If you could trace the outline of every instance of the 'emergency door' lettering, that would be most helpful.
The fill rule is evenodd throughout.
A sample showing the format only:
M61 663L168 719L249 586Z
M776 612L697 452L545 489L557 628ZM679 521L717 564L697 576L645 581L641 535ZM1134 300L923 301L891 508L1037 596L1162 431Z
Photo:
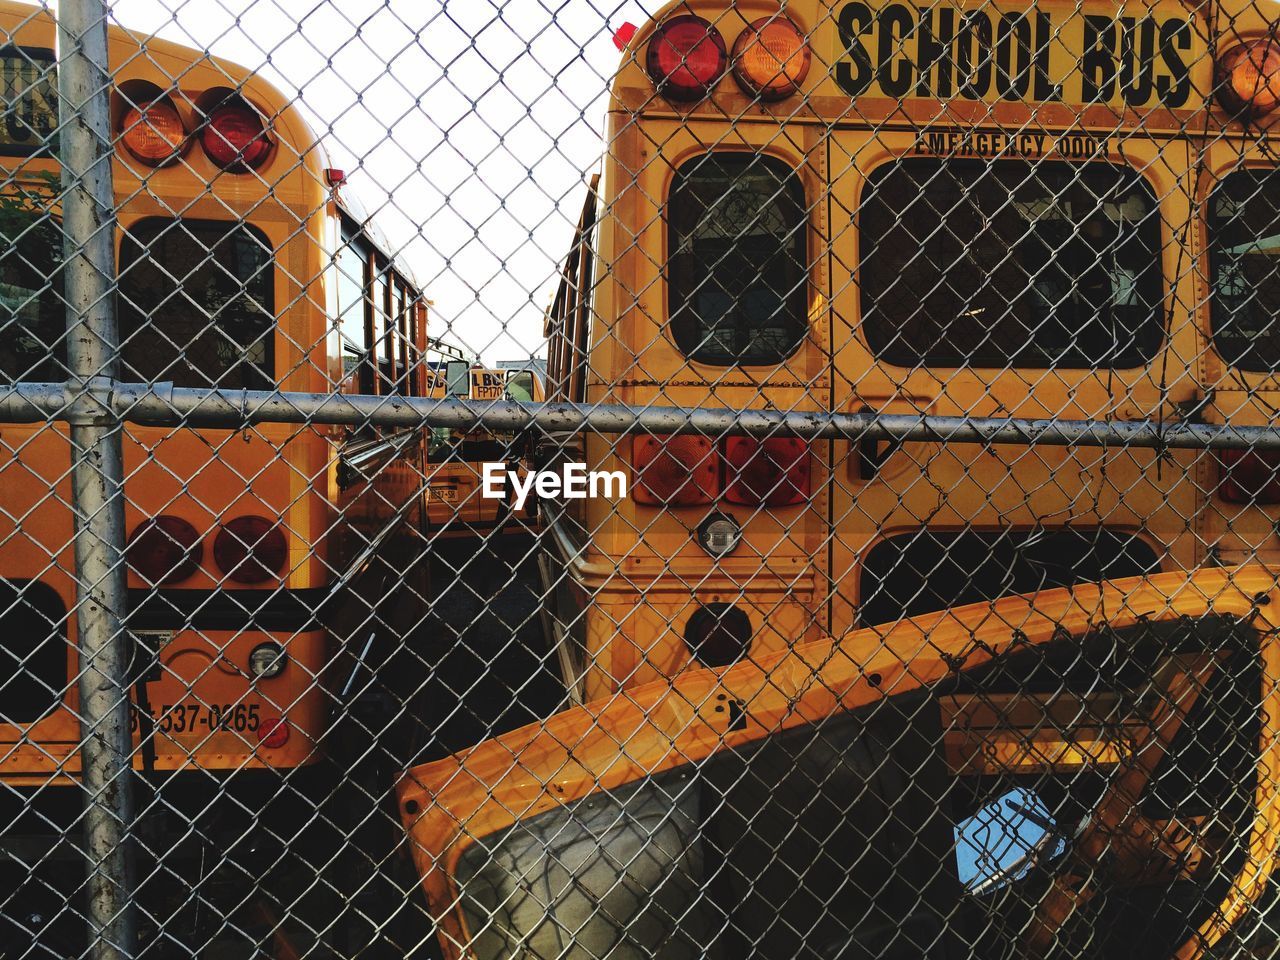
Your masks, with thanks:
M833 76L842 90L853 97L878 95L895 99L918 98L1121 104L1130 107L1187 108L1193 93L1190 70L1200 42L1189 14L1178 4L1155 4L1132 11L1082 12L1079 7L1051 5L1013 11L994 8L964 9L945 5L871 4L851 1L837 12L838 53Z

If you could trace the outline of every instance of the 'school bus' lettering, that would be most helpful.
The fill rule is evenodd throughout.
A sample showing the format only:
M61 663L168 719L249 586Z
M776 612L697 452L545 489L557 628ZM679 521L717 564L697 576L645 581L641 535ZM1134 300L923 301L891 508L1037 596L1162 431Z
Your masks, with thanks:
M854 1L839 8L837 15L838 50L833 75L838 86L851 97L878 96L893 98L957 98L978 101L1063 101L1076 104L1120 103L1133 108L1185 108L1195 106L1189 70L1199 45L1192 21L1180 5L1166 4L1118 15L1113 11L1083 12L1071 7L1005 11L985 5L980 9L894 3L878 6Z
M481 400L501 400L505 394L506 380L504 371L474 370L471 373L471 393L472 399Z

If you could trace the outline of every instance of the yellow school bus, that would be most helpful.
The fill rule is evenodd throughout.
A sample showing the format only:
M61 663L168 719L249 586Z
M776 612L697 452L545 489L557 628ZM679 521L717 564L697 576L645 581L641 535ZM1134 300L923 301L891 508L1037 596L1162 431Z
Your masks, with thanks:
M836 957L1198 957L1212 954L1268 887L1280 834L1268 772L1280 758L1276 673L1276 577L1255 566L1202 572L1192 584L1182 572L1005 597L806 644L717 671L705 667L564 712L408 773L399 788L401 810L448 959L578 955L615 957ZM1051 692L1035 683L1049 670L1056 681Z
M1265 422L1274 379L1267 344L1267 236L1277 188L1265 135L1270 87L1248 88L1255 61L1273 64L1264 10L1250 6L1000 4L685 3L664 8L630 40L611 90L602 175L592 187L547 324L551 400L746 410L1108 420ZM1096 448L701 436L595 436L574 452L591 469L624 470L631 480L627 498L554 503L547 511L554 621L566 682L586 701L678 672L695 661L716 666L873 623L1020 590L1272 555L1271 463L1258 458Z
M544 584L565 684L583 705L405 775L401 809L447 955L485 958L574 952L615 957L1207 957L1273 949L1241 933L1268 890L1277 840L1274 612L1280 487L1275 452L1164 451L1115 446L685 435L613 437L590 431L563 458L630 477L625 497L544 502ZM1045 3L869 0L681 0L630 33L610 93L602 171L591 187L548 320L548 399L583 404L998 418L1033 421L1273 424L1277 404L1280 182L1270 131L1280 114L1280 12L1247 2Z
M184 876L183 893L163 879L139 884L144 942L166 921L171 950L187 955L218 948L278 912L268 884L244 895L242 878L264 869L251 863L296 828L299 796L328 797L338 788L320 760L336 745L333 709L396 685L384 670L376 692L367 674L386 654L384 631L421 618L399 602L426 601L425 564L409 565L421 516L425 445L417 433L265 423L243 429L123 425L127 581L134 764L142 777L137 823L149 840L138 845L139 877ZM292 101L256 74L206 53L111 26L108 40L121 381L192 388L422 395L427 303L419 286L352 194ZM20 833L58 837L77 830L79 749L76 589L68 427L55 423L1 424L0 475L0 782L31 814ZM66 310L62 294L55 22L51 10L0 0L0 52L6 112L0 127L0 232L0 376L9 383L66 381ZM39 878L5 876L6 915L77 917L47 906L59 883L74 891L83 880L83 863L71 857ZM79 954L51 929L31 933L43 949ZM219 905L182 916L183 900ZM209 926L236 911L236 924Z
M316 137L286 96L246 69L190 48L110 28L109 43L121 354L120 380L202 388L421 395L427 306L420 289L325 159ZM139 643L133 714L140 770L221 772L302 766L317 759L328 723L327 681L338 669L332 585L359 581L376 533L396 517L409 525L421 522L422 445L411 436L273 423L236 430L124 425L129 633ZM74 783L79 770L75 594L68 432L64 423L4 424L0 480L0 623L6 660L0 779L9 784ZM7 381L65 381L65 307L61 297L55 27L50 11L2 1L0 26L7 118L0 130L4 248L0 295L0 375Z
M428 515L432 530L445 538L480 536L496 530L531 530L536 522L536 507L532 499L517 510L507 475L508 470L523 478L527 470L527 445L512 435L483 430L467 432L443 428L434 428L429 451L430 466L426 490ZM477 363L469 364L456 349L440 352L440 357L431 361L431 398L461 397L475 401L482 407L485 402L509 400L540 403L545 397L542 378L534 368L485 367ZM485 463L500 466L503 479L497 486L500 496L485 496Z

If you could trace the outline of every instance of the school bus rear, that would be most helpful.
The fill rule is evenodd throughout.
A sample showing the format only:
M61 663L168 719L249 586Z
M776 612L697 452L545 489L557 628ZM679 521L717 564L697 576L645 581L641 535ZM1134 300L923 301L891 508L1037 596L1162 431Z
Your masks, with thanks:
M429 520L437 535L449 538L483 535L506 528L508 521L515 521L520 529L530 529L537 516L532 500L516 511L508 471L522 478L527 471L524 446L513 435L481 430L467 432L437 427L432 432L431 461L427 487ZM450 396L450 368L454 368L453 390L474 402L481 409L493 402L507 399L536 403L544 399L542 382L533 371L475 366L464 369L465 361L454 360L443 370L433 371L429 396L441 399ZM486 463L497 479L490 481L486 493Z
M1214 299L1194 265L1206 246L1200 204L1227 168L1264 162L1266 145L1209 99L1216 75L1207 35L1227 49L1264 31L1263 14L1252 6L955 4L922 8L898 3L690 3L666 6L630 39L612 91L598 209L587 211L570 264L590 279L549 316L552 399L639 405L1111 421L1205 416L1260 423L1272 379L1226 363L1209 321ZM1273 554L1271 515L1255 502L1224 506L1225 481L1214 458L1192 453L1078 446L858 442L704 436L614 438L596 435L582 449L589 467L629 472L630 497L553 505L551 577L565 673L586 699L677 672L694 659L711 667L784 649L799 641L1001 594ZM1276 208L1255 207L1259 230Z
M119 137L112 171L118 206L122 380L223 388L320 390L339 377L324 312L330 199L313 133L277 90L240 68L173 44L151 39L140 57L138 41L113 27L110 36L113 128ZM241 432L126 424L124 440L131 632L139 639L137 726L156 739L136 760L160 768L296 765L313 759L325 710L320 683L330 652L315 616L332 573L326 536L334 522L330 444L320 430L266 424ZM75 629L69 441L64 423L4 424L0 485L0 610L5 638L1 778L38 783L77 772ZM9 183L4 288L12 326L0 354L6 379L63 381L65 321L57 263L56 160L39 147L54 123L54 19L19 3L0 3L7 72L25 115L7 125L0 148ZM239 154L209 123L224 108L223 122L261 123L268 131ZM164 108L147 119L137 111L154 104Z

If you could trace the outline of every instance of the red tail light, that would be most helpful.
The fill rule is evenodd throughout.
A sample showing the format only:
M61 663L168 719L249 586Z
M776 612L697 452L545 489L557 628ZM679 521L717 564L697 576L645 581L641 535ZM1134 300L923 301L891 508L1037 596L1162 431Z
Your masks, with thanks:
M215 539L213 548L215 563L232 581L249 584L263 582L278 576L287 559L287 541L282 531L265 518L254 516L245 516L232 519L220 530Z
M713 502L718 493L718 458L710 440L696 436L643 436L632 439L632 462L635 478L631 495L639 503L675 506L705 504Z
M656 30L648 45L646 56L646 71L661 94L671 100L686 101L697 100L707 95L724 73L727 62L726 45L719 31L711 24L697 16L683 15L669 19Z
M262 719L257 732L260 747L276 749L285 746L289 741L291 732L288 724L284 719L276 717Z
M196 572L202 559L203 549L198 532L189 522L174 516L162 515L143 522L134 529L126 548L126 562L137 574L152 584L172 584L185 579Z
M1253 503L1271 504L1280 503L1280 450L1223 450L1218 455L1220 470L1220 481L1217 491L1218 496L1226 502L1242 504Z
M732 503L773 507L800 503L808 500L810 485L810 465L809 448L802 439L788 437L759 440L749 437L730 437L725 440L725 458L727 473L726 499Z
M219 106L213 110L200 132L201 144L208 157L218 166L231 171L241 171L260 167L270 151L271 143L262 116L247 103L239 101Z

